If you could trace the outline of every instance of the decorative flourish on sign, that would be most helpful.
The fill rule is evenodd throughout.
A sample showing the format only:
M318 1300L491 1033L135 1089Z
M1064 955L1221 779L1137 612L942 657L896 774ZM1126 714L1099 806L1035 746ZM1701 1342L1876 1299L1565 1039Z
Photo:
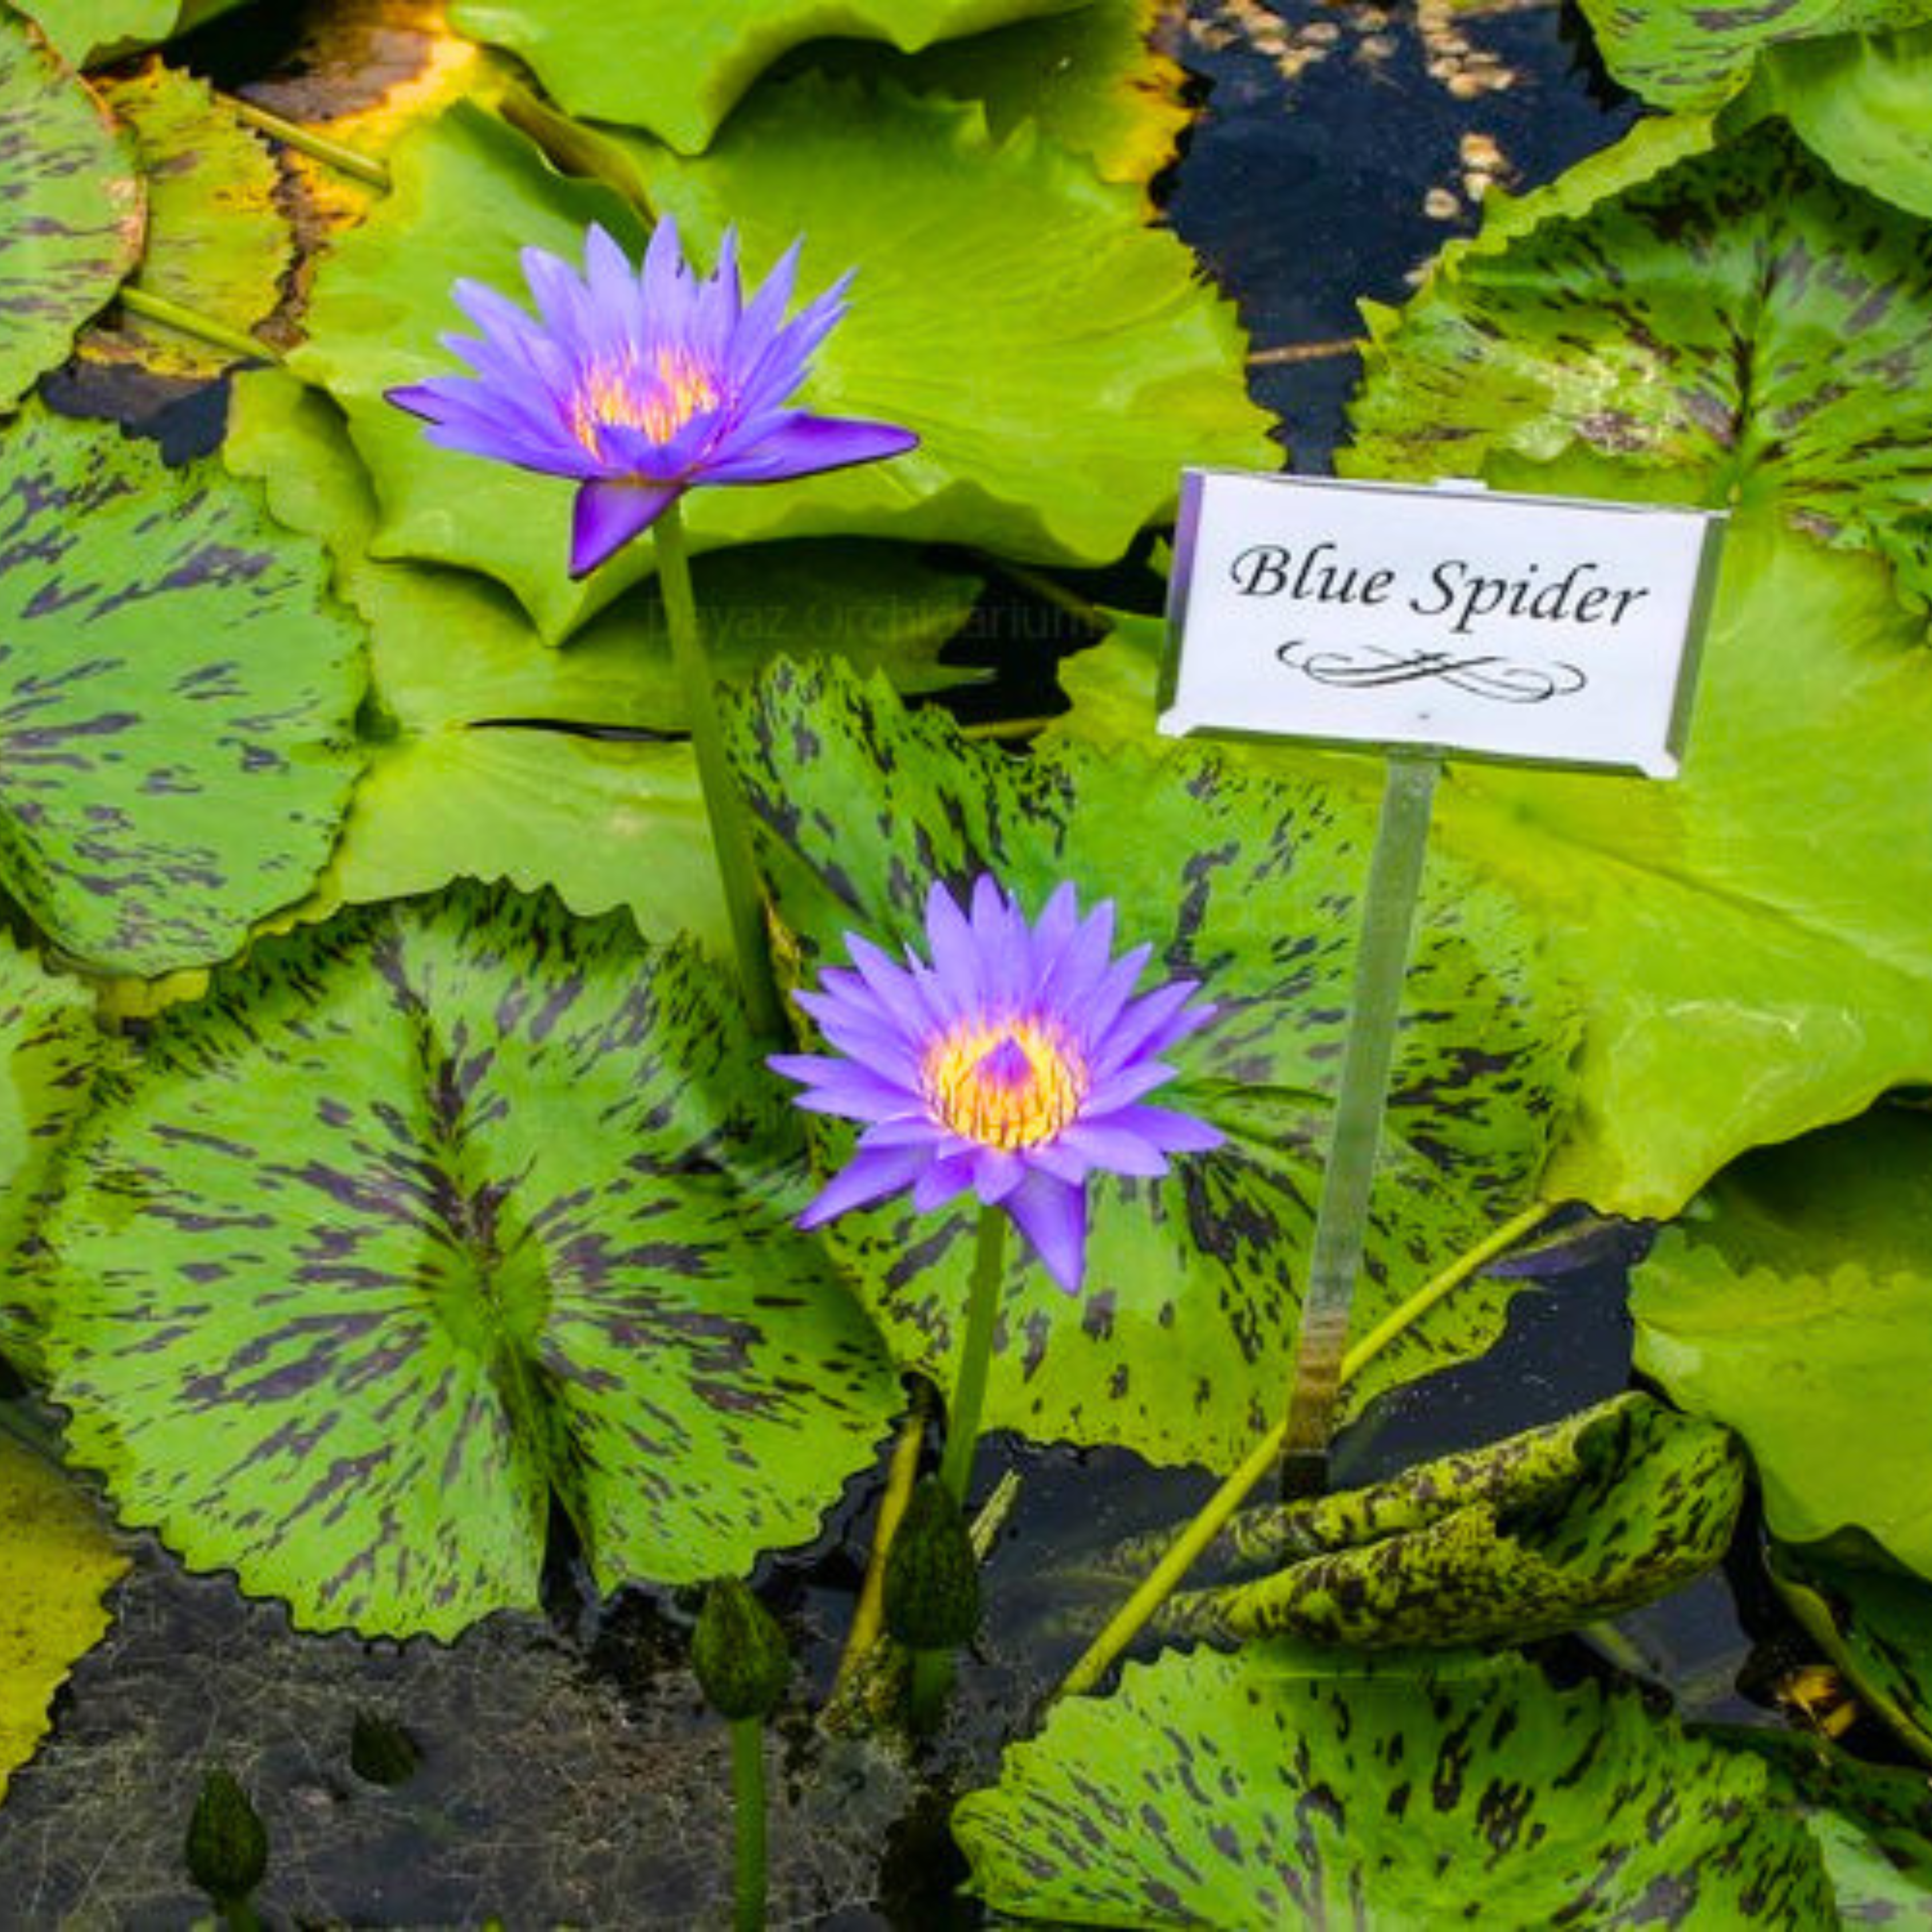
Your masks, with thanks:
M1576 694L1588 682L1584 671L1571 664L1528 663L1494 654L1460 656L1440 650L1418 650L1406 653L1371 645L1348 650L1322 647L1292 639L1276 650L1278 661L1322 685L1351 689L1364 689L1424 682L1438 682L1478 698L1511 704L1535 704Z

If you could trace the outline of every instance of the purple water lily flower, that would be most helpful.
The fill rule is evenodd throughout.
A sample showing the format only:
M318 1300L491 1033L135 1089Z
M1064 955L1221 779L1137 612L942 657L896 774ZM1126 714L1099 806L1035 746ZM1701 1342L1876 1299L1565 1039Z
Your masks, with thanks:
M474 372L392 388L386 399L430 422L432 443L578 481L570 572L584 576L647 528L684 491L700 484L765 484L897 455L917 446L914 433L890 424L818 416L785 406L807 374L812 356L843 314L848 275L787 322L800 249L796 242L747 304L742 296L734 233L725 234L714 274L699 278L685 264L675 223L667 215L657 223L640 272L601 226L589 230L584 275L562 259L532 247L521 257L538 319L490 287L466 279L455 284L454 298L482 334L441 338Z
M939 884L928 895L926 922L931 964L909 951L903 965L857 934L845 936L854 970L826 970L818 993L799 996L840 1056L778 1055L768 1064L806 1087L800 1106L865 1123L856 1155L806 1211L806 1228L908 1188L919 1210L936 1209L967 1190L1009 1214L1061 1288L1076 1294L1083 1280L1087 1222L1084 1180L1095 1170L1150 1178L1167 1172L1168 1154L1212 1149L1223 1136L1190 1115L1144 1103L1144 1097L1174 1076L1158 1056L1211 1020L1214 1006L1189 1004L1198 982L1176 980L1132 997L1151 949L1144 945L1113 958L1114 904L1105 901L1082 918L1071 884L1058 888L1034 926L989 874L974 885L969 916Z

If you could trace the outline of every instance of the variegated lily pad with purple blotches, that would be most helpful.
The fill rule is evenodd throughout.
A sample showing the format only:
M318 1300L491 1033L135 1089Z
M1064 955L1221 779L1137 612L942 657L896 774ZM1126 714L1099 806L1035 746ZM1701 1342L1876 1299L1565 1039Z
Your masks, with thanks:
M64 358L76 330L110 301L142 253L144 197L131 147L103 107L22 20L0 9L0 409L10 407L42 374Z
M646 949L625 919L576 923L553 900L470 889L352 914L258 950L200 1004L164 1016L137 1068L112 1082L73 1147L68 1196L50 1222L46 1349L76 1460L100 1471L127 1520L154 1528L195 1568L232 1568L247 1590L286 1598L302 1625L450 1636L493 1609L535 1603L553 1497L569 1513L599 1582L683 1582L746 1570L761 1551L802 1542L891 1421L898 1389L872 1328L794 1218L809 1194L794 1114L700 955Z
M169 471L153 448L103 424L71 422L33 407L0 431L0 883L68 955L104 973L156 975L226 958L257 920L303 895L328 856L361 760L352 727L366 679L362 627L326 594L321 548L275 525L254 490L208 464Z

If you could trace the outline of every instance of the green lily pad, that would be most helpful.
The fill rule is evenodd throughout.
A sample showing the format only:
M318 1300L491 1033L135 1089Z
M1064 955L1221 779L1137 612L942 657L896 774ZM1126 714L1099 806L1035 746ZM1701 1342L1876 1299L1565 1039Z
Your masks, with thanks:
M1852 1126L1756 1154L1719 1178L1693 1218L1667 1232L1633 1277L1636 1361L1682 1408L1727 1424L1744 1438L1759 1468L1768 1522L1774 1534L1790 1543L1815 1543L1848 1527L1862 1528L1911 1570L1932 1577L1932 1413L1924 1398L1932 1372L1932 1120L1904 1113L1876 1114Z
M1702 0L1694 7L1681 0L1580 0L1606 64L1616 80L1654 105L1678 109L1718 105L1744 85L1759 54L1781 44L1828 36L1868 33L1921 24L1932 11L1924 0Z
M808 237L800 286L817 289L856 266L850 312L822 349L802 398L823 413L906 422L924 438L920 449L892 461L770 487L694 491L687 515L696 547L836 535L962 543L1036 561L1106 562L1172 506L1179 467L1187 460L1273 466L1277 455L1244 388L1242 338L1229 308L1197 284L1192 256L1173 237L1142 227L1135 190L1098 182L1081 162L1028 132L996 145L979 109L805 77L760 94L710 157L687 163L639 140L622 149L700 256L735 223L754 278L801 232ZM464 106L398 148L395 190L365 226L341 241L319 274L310 312L311 339L290 364L342 404L385 512L377 553L461 565L499 578L554 641L653 566L650 544L635 544L580 584L566 575L572 484L427 445L418 423L381 400L384 389L454 367L436 338L461 321L449 292L460 275L520 290L518 250L527 243L576 258L587 223L600 220L635 253L643 238L636 215L607 187L557 177L521 136Z
M126 1520L156 1528L191 1566L232 1568L245 1589L287 1598L303 1626L449 1636L494 1608L535 1604L551 1495L571 1513L600 1585L742 1573L762 1550L803 1541L890 1422L898 1388L872 1330L794 1218L807 1196L791 1112L698 954L645 950L623 920L574 925L554 902L465 890L360 914L260 946L200 1004L163 1016L139 1067L110 1084L70 1155L68 1192L48 1225L46 1348L76 1461L101 1471Z
M1258 1645L1229 1657L1204 1651L1126 1669L1115 1696L1063 1703L1037 1740L1009 1750L999 1784L956 1807L953 1828L973 1867L972 1888L998 1912L1064 1925L1246 1928L1300 1925L1816 1926L1833 1924L1831 1892L1816 1846L1797 1816L1768 1807L1771 1776L1756 1759L1690 1737L1636 1694L1588 1683L1560 1691L1520 1658L1450 1658L1438 1669L1372 1669L1341 1656Z
M281 174L263 142L202 81L154 62L134 76L103 83L102 94L115 114L131 128L148 188L146 245L132 285L244 334L273 314L280 299L280 279L295 258L290 222L275 203ZM92 361L137 363L160 374L200 378L215 375L238 360L237 353L129 311L112 326L97 326L82 338L81 352Z
M1532 909L1586 1010L1578 1102L1545 1190L1633 1216L1670 1216L1719 1168L1745 1150L1858 1112L1888 1086L1932 1078L1932 939L1922 910L1925 874L1916 801L1932 790L1932 670L1920 623L1899 608L1888 572L1873 558L1827 551L1761 512L1734 519L1707 644L1684 775L1669 784L1612 776L1524 772L1459 762L1438 791L1434 838L1441 848L1498 876ZM1082 705L1061 728L1107 746L1150 728L1160 632L1150 625L1072 661L1067 674ZM1371 759L1231 745L1228 760L1259 772L1376 791L1380 767ZM1643 496L1658 474L1573 459L1537 472L1511 468L1509 483L1570 494Z
M1802 1625L1820 1643L1858 1696L1920 1758L1932 1762L1932 1586L1864 1550L1849 1557L1826 1546L1801 1550L1774 1545L1768 1564L1774 1582Z
M256 920L305 892L328 853L358 766L352 723L364 677L360 627L326 598L319 548L277 528L253 491L210 464L169 471L152 448L106 427L74 422L28 409L0 436L0 882L66 952L99 970L152 975L227 956Z
M145 198L131 150L98 102L16 16L0 11L0 410L10 408L42 375L65 358L76 331L110 301L142 253Z
M1547 220L1502 250L1469 252L1398 314L1375 310L1369 374L1353 410L1357 443L1342 461L1350 475L1432 478L1451 472L1499 480L1496 459L1513 456L1545 463L1574 447L1670 475L1674 488L1717 507L1777 503L1810 533L1840 546L1879 549L1922 602L1932 594L1932 229L1832 176L1781 124L1772 121L1598 204L1579 220Z
M21 10L34 19L62 55L76 67L106 64L198 26L242 3L242 0L22 0Z
M0 1603L0 1798L4 1798L11 1774L26 1762L46 1731L52 1700L75 1662L104 1636L111 1620L102 1598L128 1568L128 1559L112 1543L96 1508L59 1470L0 1431L0 1543L7 1550L8 1585Z
M691 6L686 0L457 0L451 19L460 31L516 52L535 70L551 96L572 113L647 129L686 154L703 151L758 74L788 49L823 36L857 36L888 42L903 53L916 52L934 42L1074 8L1081 0L736 0L730 5Z
M562 650L545 649L514 601L487 579L369 556L376 506L338 410L282 371L263 370L236 381L224 454L231 470L260 479L280 520L332 546L338 592L370 624L373 691L364 721L368 765L334 854L300 916L433 890L459 876L503 878L524 890L552 886L573 911L590 916L626 905L646 937L667 940L686 930L728 950L728 925L660 602L652 586L621 600ZM742 678L776 651L835 647L866 667L883 666L909 692L955 685L974 674L939 664L938 651L966 620L980 586L977 578L926 566L901 546L811 544L762 547L700 559L695 572L713 667L723 679Z
M1760 1756L1771 1772L1775 1803L1796 1806L1820 1846L1836 1898L1837 1923L1842 1926L1880 1925L1932 1928L1932 1796L1923 1774L1864 1762L1814 1740L1765 1729L1714 1732L1727 1744Z
M1750 86L1726 116L1741 123L1769 113L1782 116L1836 175L1921 217L1932 217L1932 26L1889 34L1846 35L1779 44L1762 56ZM1920 8L1921 18L1932 16L1932 9Z
M1720 1562L1729 1546L1745 1492L1748 1465L1730 1433L1633 1394L1484 1449L1422 1465L1374 1488L1252 1514L1226 1538L1244 1569L1262 1567L1271 1574L1188 1592L1169 1600L1160 1619L1164 1634L1240 1640L1280 1634L1366 1648L1532 1641L1628 1612L1681 1588Z
M814 45L808 56L821 71L860 76L874 82L892 76L916 91L984 103L992 135L1003 141L1024 121L1034 121L1058 142L1087 158L1105 179L1144 185L1174 158L1180 136L1192 116L1183 94L1186 75L1179 64L1150 44L1160 10L1156 0L1091 0L1070 12L945 43L910 58L854 40Z
M1228 1143L1154 1182L1102 1176L1090 1181L1088 1286L1078 1298L1062 1293L1023 1250L1010 1255L986 1411L988 1421L1046 1439L1127 1444L1152 1460L1232 1465L1276 1418L1285 1393L1342 1034L1373 811L1313 790L1247 780L1193 751L1056 746L1021 764L832 664L774 667L740 712L736 743L777 913L806 978L845 961L844 934L923 950L923 905L935 878L961 890L989 868L1035 913L1059 881L1072 880L1084 904L1116 902L1118 948L1149 942L1158 975L1201 978L1224 1014L1169 1056L1179 1076L1160 1100L1213 1121ZM1572 1010L1511 903L1456 866L1431 868L1394 1082L1390 1126L1355 1326L1360 1333L1532 1198L1568 1084ZM902 1198L835 1222L826 1233L902 1362L951 1387L974 1242L971 1204L922 1216ZM1516 1283L1480 1281L1450 1298L1378 1356L1350 1388L1352 1402L1486 1348ZM813 1130L822 1166L842 1166L852 1144L848 1129L819 1120Z
M79 980L46 972L34 957L0 935L0 1352L18 1368L32 1368L38 1361L28 1311L20 1304L20 1247L46 1200L61 1143L88 1100L96 1070L108 1045L94 1023L92 997Z

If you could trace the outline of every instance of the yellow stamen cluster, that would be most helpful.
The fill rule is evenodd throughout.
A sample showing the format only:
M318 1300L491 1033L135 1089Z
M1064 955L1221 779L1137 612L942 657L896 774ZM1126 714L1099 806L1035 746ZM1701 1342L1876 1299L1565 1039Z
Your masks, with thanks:
M1089 1087L1088 1069L1054 1028L1030 1018L994 1024L969 1022L942 1037L926 1053L921 1067L922 1090L934 1118L949 1131L982 1145L1010 1150L1038 1145L1054 1138L1075 1120Z
M667 348L658 350L652 373L641 372L632 352L591 366L578 388L570 408L572 434L592 456L602 458L601 431L612 427L641 429L655 444L664 445L694 416L718 406L722 398L710 375L688 351Z

